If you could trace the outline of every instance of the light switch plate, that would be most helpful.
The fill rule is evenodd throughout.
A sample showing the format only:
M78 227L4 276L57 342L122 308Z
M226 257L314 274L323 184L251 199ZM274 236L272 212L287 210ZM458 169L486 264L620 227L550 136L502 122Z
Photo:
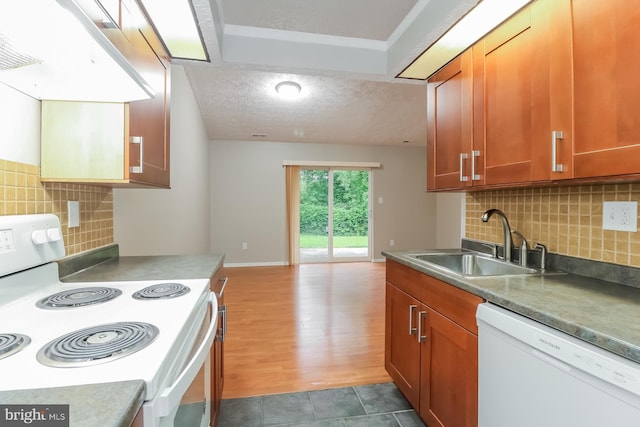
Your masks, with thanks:
M605 201L603 204L603 230L611 230L633 232L637 232L637 202L629 202Z
M79 201L68 201L68 228L80 227L80 216Z

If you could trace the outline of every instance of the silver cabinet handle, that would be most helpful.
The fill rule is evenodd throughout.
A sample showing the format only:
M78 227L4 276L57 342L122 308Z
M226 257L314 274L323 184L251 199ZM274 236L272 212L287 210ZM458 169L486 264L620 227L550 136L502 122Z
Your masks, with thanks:
M217 299L222 297L226 286L228 281L228 277L223 277L225 278L220 278L219 281L223 281L223 284L221 289L219 293L218 291L216 294Z
M413 314L416 309L417 309L417 305L410 305L409 308L409 335L413 335L416 331L416 327L413 326Z
M227 305L223 305L219 307L218 311L218 315L222 322L222 326L218 329L218 333L216 336L216 340L219 341L224 342L225 340L226 335L227 331Z
M551 140L552 148L552 161L551 159L552 164L551 171L554 172L563 172L563 165L557 163L557 142L559 139L563 139L563 131L552 131L552 142Z
M131 166L130 168L130 172L133 173L143 173L143 163L144 141L144 137L140 136L133 136L131 137L130 138L130 143L133 144L139 144L140 146L140 159L139 166Z
M460 170L459 174L459 178L460 182L464 182L468 181L468 177L464 175L463 174L464 164L464 160L469 158L467 157L469 157L467 153L460 153L459 163Z
M426 311L420 311L418 315L418 341L419 343L426 342L427 338L426 335L422 335L422 327L423 321L426 317L427 313Z
M472 150L472 156L471 171L472 181L476 181L480 180L480 175L476 173L476 158L480 156L480 151L478 150Z

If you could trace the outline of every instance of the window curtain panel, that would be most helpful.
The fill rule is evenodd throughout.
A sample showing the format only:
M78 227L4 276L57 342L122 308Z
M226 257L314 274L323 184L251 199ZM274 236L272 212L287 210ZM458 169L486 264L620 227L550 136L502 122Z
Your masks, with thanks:
M300 166L288 165L285 168L286 194L287 227L288 229L288 261L289 265L298 265L300 262L299 256L300 226Z

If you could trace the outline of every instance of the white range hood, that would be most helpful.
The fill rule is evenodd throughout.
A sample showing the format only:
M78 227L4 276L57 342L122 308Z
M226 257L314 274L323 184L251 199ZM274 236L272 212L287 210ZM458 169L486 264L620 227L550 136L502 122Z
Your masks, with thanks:
M94 23L73 0L21 0L3 2L0 6L0 81L36 99L86 101L121 102L151 98L155 92L144 79L128 62ZM105 23L109 18L105 13Z

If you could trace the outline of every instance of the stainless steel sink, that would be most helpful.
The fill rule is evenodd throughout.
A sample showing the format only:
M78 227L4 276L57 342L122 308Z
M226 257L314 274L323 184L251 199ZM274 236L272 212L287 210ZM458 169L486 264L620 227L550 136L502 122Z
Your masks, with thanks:
M416 254L408 256L430 265L447 270L452 273L469 277L503 276L514 275L526 275L540 273L540 270L521 266L484 255L472 253L434 253L432 254Z

